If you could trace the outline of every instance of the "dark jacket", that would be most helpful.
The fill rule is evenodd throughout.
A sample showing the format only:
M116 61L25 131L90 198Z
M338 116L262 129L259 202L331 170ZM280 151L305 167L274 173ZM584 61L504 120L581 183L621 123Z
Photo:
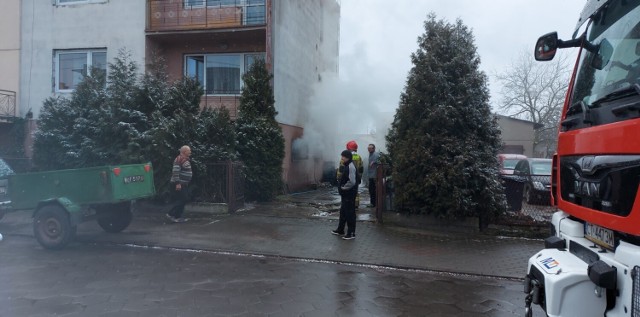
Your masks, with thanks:
M355 197L356 193L357 195L358 185L356 179L356 168L353 162L349 161L346 165L341 166L341 177L339 181L339 193L342 195L351 195Z

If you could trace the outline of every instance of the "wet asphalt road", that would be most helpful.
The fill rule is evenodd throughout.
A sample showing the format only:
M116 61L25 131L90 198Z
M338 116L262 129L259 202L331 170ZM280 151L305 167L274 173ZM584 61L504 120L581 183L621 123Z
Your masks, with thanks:
M320 191L296 196L294 200L274 203L232 215L189 212L190 221L182 224L167 223L162 205L139 208L130 227L120 234L106 234L93 221L79 225L77 240L62 251L44 251L33 238L30 213L9 213L0 224L5 240L0 242L0 317L29 316L524 316L524 299L521 280L529 257L542 247L540 241L494 237L471 233L426 231L377 224L365 219L358 223L358 239L346 242L328 232L336 226L336 219L318 214L331 208L335 199L330 191ZM464 274L435 273L434 271L468 273ZM539 308L533 316L545 316ZM367 216L366 209L359 216ZM391 268L414 268L405 270Z
M259 256L227 254L159 248L144 248L96 243L76 243L61 251L44 251L31 237L16 235L6 236L0 244L0 316L16 317L29 316L523 316L522 281L400 270L393 270L370 267ZM536 316L543 316L538 309Z

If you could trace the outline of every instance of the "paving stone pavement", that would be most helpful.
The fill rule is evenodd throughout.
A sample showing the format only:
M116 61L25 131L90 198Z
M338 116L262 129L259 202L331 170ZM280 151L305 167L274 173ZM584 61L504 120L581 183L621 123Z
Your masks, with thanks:
M453 233L424 231L376 224L370 221L362 221L357 223L357 239L345 241L329 233L338 225L335 218L309 217L318 208L302 207L291 203L261 206L232 215L189 213L190 222L176 224L168 223L163 215L166 209L161 206L143 208L138 211L131 226L119 234L104 233L93 221L79 225L77 239L78 243L123 244L244 253L326 261L366 264L402 268L408 268L510 278L523 278L528 258L542 248L542 242L538 240L496 237L473 233ZM8 240L13 236L32 236L31 220L27 212L9 213L0 223L0 230ZM310 204L324 204L324 210L329 210L336 200L327 191L310 194ZM38 243L33 239L33 247ZM318 199L319 195L327 199Z

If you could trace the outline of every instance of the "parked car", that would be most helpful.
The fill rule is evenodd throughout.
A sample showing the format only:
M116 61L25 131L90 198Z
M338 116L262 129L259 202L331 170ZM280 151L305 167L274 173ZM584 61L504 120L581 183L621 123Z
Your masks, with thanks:
M12 169L9 166L4 160L0 159L0 220L4 216L5 210L10 205L10 200L8 194L8 176L14 173Z
M527 158L519 161L515 166L513 175L524 178L523 200L529 204L550 204L551 177L552 165L552 159Z
M516 154L498 154L498 158L500 165L500 174L505 175L509 175L513 174L514 169L517 163L522 160L528 158L524 155Z

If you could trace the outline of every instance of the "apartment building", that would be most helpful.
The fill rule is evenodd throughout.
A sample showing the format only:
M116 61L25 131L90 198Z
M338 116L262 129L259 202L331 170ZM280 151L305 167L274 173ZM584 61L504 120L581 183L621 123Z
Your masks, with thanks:
M20 0L4 0L0 6L0 28L3 32L0 32L0 72L3 76L0 76L0 120L5 120L18 115L17 104L17 96L19 92L19 86L20 74L19 70L20 60Z
M0 5L0 42L0 135L12 135L14 130L14 118L19 117L18 108L18 101L20 73L19 71L20 59L20 0L3 0ZM15 155L12 142L9 138L0 138L0 157L13 156Z
M123 49L130 52L132 59L142 67L144 63L145 50L144 21L145 1L109 0L22 0L21 61L21 78L20 109L21 113L31 110L37 119L44 100L49 97L68 96L91 68L106 70L107 64Z
M335 0L46 0L22 0L21 68L20 114L32 110L36 120L44 99L53 96L63 96L71 93L90 68L107 69L107 65L123 48L130 53L133 60L144 68L154 54L165 59L170 81L186 76L196 78L202 85L205 92L201 100L201 107L227 108L233 117L237 116L243 74L256 59L264 59L274 76L273 83L278 121L281 125L285 138L284 178L290 189L296 189L313 181L313 175L308 170L308 163L293 158L292 142L303 135L309 100L316 85L325 73L337 73L338 67L340 4Z

